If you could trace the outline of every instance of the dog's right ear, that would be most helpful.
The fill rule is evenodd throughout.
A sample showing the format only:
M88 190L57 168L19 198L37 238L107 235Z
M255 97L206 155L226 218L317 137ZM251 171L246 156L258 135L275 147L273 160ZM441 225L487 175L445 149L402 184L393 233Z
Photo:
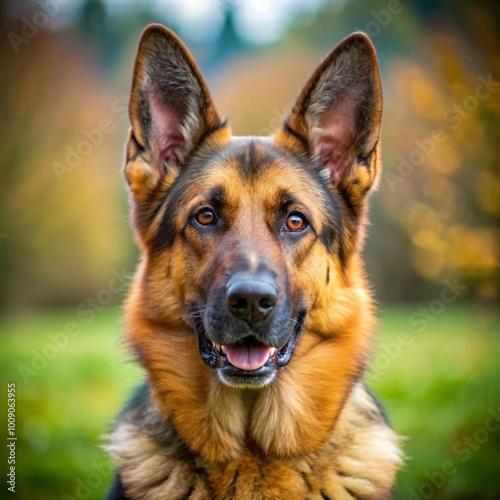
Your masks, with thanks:
M152 188L167 174L175 176L185 159L205 136L224 125L216 111L207 87L195 62L188 50L173 32L160 25L152 24L145 29L141 37L135 63L132 88L129 106L129 113L131 125L127 146L127 162L125 168L125 175L132 191L137 198L145 197L147 188Z
M380 167L378 149L382 111L382 91L377 59L374 47L368 36L363 33L353 33L340 42L326 57L315 71L300 94L284 124L285 135L299 141L305 147L311 161L326 178L331 188L341 193L355 214L359 214L363 209L366 196L376 181Z

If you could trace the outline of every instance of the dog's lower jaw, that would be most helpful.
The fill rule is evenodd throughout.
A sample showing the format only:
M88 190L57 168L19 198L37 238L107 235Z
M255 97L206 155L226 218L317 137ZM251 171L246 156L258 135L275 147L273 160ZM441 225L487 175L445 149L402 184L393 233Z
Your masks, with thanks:
M254 454L249 448L241 448L237 457L221 462L208 461L196 454L186 451L185 445L172 424L155 410L147 397L141 404L124 414L118 426L110 437L111 441L107 448L115 462L124 487L130 499L181 498L191 491L191 498L243 498L248 499L317 498L319 494L329 498L362 499L374 499L389 498L396 472L402 461L398 438L385 422L379 409L362 384L357 383L349 395L333 429L322 444L314 452L284 458L271 455ZM241 472L246 481L237 481Z
M196 326L196 334L200 356L203 362L215 372L220 382L229 387L240 389L259 389L267 386L275 380L280 370L288 364L292 358L296 344L302 332L306 313L301 311L285 344L279 348L268 348L268 360L257 369L253 370L246 370L238 368L230 363L229 347L217 345L208 338L205 329L201 323ZM262 347L267 347L259 342L254 341Z
M219 381L226 386L239 390L246 389L260 389L269 385L275 380L278 374L276 368L264 366L257 371L260 372L258 377L252 376L253 375L248 376L242 373L238 374L237 372L228 375L228 370L223 369L216 369L215 372Z

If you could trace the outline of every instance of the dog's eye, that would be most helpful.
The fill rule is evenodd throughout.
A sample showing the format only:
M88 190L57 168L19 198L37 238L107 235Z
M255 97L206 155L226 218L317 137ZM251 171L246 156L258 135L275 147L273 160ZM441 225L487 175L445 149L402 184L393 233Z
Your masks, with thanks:
M285 224L285 231L298 232L304 230L308 225L306 220L301 214L297 213L291 213L288 217Z
M209 209L203 209L195 216L195 220L200 224L204 226L215 224L216 220L216 217L213 211Z

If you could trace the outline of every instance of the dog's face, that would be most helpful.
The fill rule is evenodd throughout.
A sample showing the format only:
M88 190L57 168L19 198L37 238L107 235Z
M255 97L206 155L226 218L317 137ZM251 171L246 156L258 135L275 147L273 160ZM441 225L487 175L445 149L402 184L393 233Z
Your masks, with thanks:
M150 26L144 33L139 46L130 105L131 129L128 140L125 172L133 197L134 222L144 255L144 272L140 280L141 300L150 320L172 326L184 322L196 336L198 353L202 361L215 372L222 383L235 387L260 387L271 384L292 358L306 324L320 336L334 334L312 316L329 301L341 301L349 267L359 247L361 222L366 195L374 183L377 171L377 153L382 101L376 58L370 41L358 33L344 40L322 63L303 90L281 130L271 137L232 137L229 128L216 111L202 77L186 49L171 32L160 26Z
M289 362L308 310L315 299L314 281L327 279L330 264L329 253L340 255L343 228L338 219L339 205L318 174L289 150L265 139L224 137L199 150L183 167L165 199L164 212L155 243L166 262L170 260L165 248L171 245L171 253L182 258L172 258L170 272L174 276L182 277L183 300L186 305L185 317L196 330L201 358L209 366L215 369L220 379L230 385L262 385L270 382L280 368Z

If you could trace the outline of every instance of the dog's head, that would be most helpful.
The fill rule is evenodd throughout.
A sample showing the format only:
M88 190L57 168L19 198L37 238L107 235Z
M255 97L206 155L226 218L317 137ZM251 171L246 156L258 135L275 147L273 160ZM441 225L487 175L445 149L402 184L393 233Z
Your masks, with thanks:
M225 385L240 387L268 385L291 360L305 325L320 336L331 336L339 325L314 319L314 311L348 300L339 294L348 280L346 271L358 252L365 198L376 178L382 101L380 80L373 45L363 33L354 34L343 40L322 62L304 88L283 125L272 137L232 137L228 126L216 111L205 82L188 51L173 33L160 25L151 25L143 32L136 61L130 105L131 128L127 142L125 175L132 194L134 224L145 259L136 293L149 320L179 327L182 322L195 334L199 355Z

